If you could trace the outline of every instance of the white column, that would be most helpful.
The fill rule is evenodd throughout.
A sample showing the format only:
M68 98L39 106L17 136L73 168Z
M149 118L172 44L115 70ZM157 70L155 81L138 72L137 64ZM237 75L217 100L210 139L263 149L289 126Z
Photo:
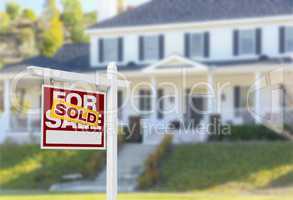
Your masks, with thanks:
M118 185L117 174L117 149L118 141L117 143L118 131L118 127L117 104L117 67L115 63L108 64L107 74L107 78L110 80L111 84L107 92L107 111L106 109L107 115L107 133L106 131L107 137L107 188L106 186L107 194L107 200L116 200L117 198Z
M11 87L10 89L10 80L6 79L8 80L4 80L4 95L3 93L4 97L4 115L6 119L6 129L10 129L11 112L11 106L10 91Z
M154 77L151 78L152 92L152 113L153 111L152 116L152 120L155 122L157 118L157 83Z
M255 103L254 107L255 113L255 122L259 124L260 122L261 124L261 100L260 96L261 82L261 74L260 72L256 72L255 75Z

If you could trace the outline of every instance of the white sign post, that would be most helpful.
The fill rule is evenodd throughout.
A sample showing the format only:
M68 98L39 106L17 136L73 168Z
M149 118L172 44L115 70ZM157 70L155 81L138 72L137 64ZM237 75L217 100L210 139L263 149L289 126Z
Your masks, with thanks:
M116 200L117 198L118 183L117 168L117 157L118 135L118 127L117 104L117 67L113 64L109 64L107 71L107 78L111 81L111 85L108 90L107 95L107 151L107 179L106 188L107 196L107 200Z
M45 68L36 67L32 66L27 68L33 76L34 75L41 77L53 79L58 81L73 82L83 82L88 83L95 84L100 87L106 88L106 125L106 136L107 164L107 183L106 188L107 196L107 200L116 200L117 198L118 185L117 174L117 157L118 135L117 96L118 88L125 88L129 87L129 82L127 81L118 80L117 68L115 63L110 63L107 68L107 77L94 76L77 73L63 71ZM66 147L63 148L66 149Z

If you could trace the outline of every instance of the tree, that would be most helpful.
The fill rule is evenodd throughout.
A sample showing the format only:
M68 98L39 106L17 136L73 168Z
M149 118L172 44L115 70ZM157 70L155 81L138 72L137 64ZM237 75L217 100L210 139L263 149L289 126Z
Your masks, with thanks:
M42 26L43 32L41 38L40 46L40 50L41 54L48 57L52 57L63 44L64 38L63 25L60 19L60 14L56 6L56 4L55 0L47 0L45 6L43 17L43 21Z
M84 28L84 15L81 4L79 0L62 0L63 10L63 21L65 26L68 30L70 34L70 37L72 41L77 43L86 41L85 40Z
M1 12L0 13L0 32L7 32L9 28L10 20L9 15L7 13Z
M37 17L33 10L31 9L24 9L22 13L22 17L27 20L34 21L32 22L36 21Z
M9 2L11 3L7 3L6 6L6 12L9 16L11 20L15 20L20 14L21 12L21 8L18 4L14 2Z

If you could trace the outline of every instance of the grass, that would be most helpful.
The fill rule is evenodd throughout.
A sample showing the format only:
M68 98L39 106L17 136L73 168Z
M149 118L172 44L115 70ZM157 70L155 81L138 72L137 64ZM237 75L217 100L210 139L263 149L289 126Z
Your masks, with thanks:
M217 143L190 145L182 145L176 146L173 151L163 163L160 171L161 181L156 190L163 191L223 191L238 190L245 191L286 187L293 187L293 143L287 142L275 142L273 143Z
M156 193L144 193L122 194L118 195L118 200L179 200L177 199L184 200L279 200L280 198L283 200L292 200L293 192L285 193L287 194L281 193L273 193L265 194L261 193L253 194L247 194L249 193L242 194L228 193L198 192L196 193L166 193L162 194ZM50 199L59 200L64 200L68 199L73 200L102 200L106 199L105 195L98 194L42 194L28 195L24 195L18 194L20 195L4 195L0 196L1 200L52 200Z
M82 151L46 150L40 150L39 145L27 145L5 144L0 146L0 188L5 189L47 189L50 185L60 181L62 181L62 176L66 174L79 173L88 178L95 177L98 171L99 167L103 166L105 159L105 152L101 151Z

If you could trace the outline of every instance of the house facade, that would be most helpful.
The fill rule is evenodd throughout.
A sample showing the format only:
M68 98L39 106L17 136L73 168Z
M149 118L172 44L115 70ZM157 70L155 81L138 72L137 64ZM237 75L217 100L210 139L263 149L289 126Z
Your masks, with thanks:
M6 134L2 135L2 140L7 137L16 124L20 125L21 120L14 119L11 98L11 85L15 76L29 65L35 65L91 74L104 72L108 62L117 62L120 78L131 81L131 88L125 91L121 90L118 95L119 115L121 125L125 126L133 121L139 120L144 133L143 142L150 143L158 141L159 136L155 137L152 133L175 131L184 129L195 130L199 133L207 133L207 129L199 130L200 124L204 127L209 125L211 116L220 117L222 124L269 123L283 123L285 115L290 115L290 97L292 92L293 64L291 55L293 51L293 2L289 0L263 0L259 1L249 0L215 0L184 0L180 1L170 0L153 0L138 7L102 21L86 30L90 37L90 44L66 45L51 59L39 57L32 58L11 66L7 66L1 71L2 87L2 104L3 112L1 120L2 128ZM26 101L31 106L27 109L40 107L40 86L43 81L32 77L25 77L20 80L15 93L21 103L22 108ZM22 126L29 132L38 132L37 126L40 115L35 111L29 116L25 115ZM205 138L182 135L176 138L181 141L201 140ZM21 129L17 132L24 133Z

